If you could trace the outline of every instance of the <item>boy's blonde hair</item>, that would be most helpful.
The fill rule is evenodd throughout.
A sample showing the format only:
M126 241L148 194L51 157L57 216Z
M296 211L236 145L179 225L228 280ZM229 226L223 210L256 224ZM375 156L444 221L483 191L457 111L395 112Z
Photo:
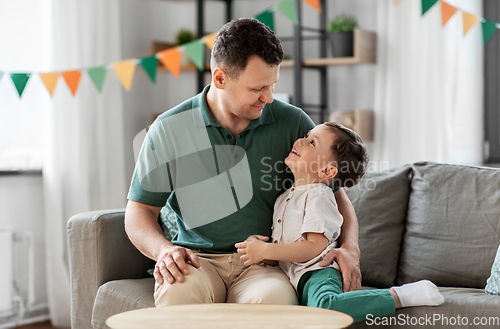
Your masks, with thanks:
M335 138L332 143L331 149L332 153L332 158L338 171L336 176L331 181L331 186L346 187L352 187L358 183L365 173L368 162L368 154L362 140L358 134L352 130L342 125L335 122L325 122L324 124L335 134Z

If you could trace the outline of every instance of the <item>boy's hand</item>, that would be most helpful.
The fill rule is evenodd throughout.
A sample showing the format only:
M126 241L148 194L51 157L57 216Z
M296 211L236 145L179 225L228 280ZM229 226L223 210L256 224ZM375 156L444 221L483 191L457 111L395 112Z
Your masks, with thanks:
M265 259L264 255L268 244L264 242L270 238L264 236L258 235L252 235L242 242L234 244L238 253L241 254L240 259L244 261L244 265L247 266L257 263Z

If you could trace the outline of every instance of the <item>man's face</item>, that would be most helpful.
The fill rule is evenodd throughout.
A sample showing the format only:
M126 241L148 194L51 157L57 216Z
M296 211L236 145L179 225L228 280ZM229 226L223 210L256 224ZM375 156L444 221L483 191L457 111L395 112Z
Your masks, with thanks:
M259 118L266 103L273 103L273 98L272 93L274 90L274 86L279 77L279 65L270 65L255 55L249 58L246 68L242 71L236 79L229 78L223 92L223 101L225 106L231 113L240 118L251 120Z

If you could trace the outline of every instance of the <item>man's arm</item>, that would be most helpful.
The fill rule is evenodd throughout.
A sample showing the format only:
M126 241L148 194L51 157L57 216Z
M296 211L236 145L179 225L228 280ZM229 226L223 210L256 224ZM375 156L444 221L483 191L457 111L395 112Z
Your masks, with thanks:
M246 266L257 263L263 260L273 260L289 262L306 262L321 254L321 253L329 244L328 239L321 233L307 233L305 241L284 244L266 243L267 237L255 235L248 238L248 239L242 242L235 244L237 251L241 254L240 258Z
M166 239L157 221L161 208L150 206L130 200L128 201L125 213L125 229L128 236L131 241L141 253L157 262L154 271L154 276L158 284L162 284L165 278L170 284L176 281L183 282L183 275L189 274L189 270L186 262L190 262L194 267L199 267L198 257L191 250L182 247L176 246Z
M353 207L344 190L340 189L334 193L337 203L339 211L343 217L343 222L341 234L338 240L339 244L339 248L332 249L323 259L320 265L324 267L329 265L334 260L337 262L342 272L344 292L358 290L361 288L361 275L359 262L360 254L358 239L359 235L359 228L357 218Z

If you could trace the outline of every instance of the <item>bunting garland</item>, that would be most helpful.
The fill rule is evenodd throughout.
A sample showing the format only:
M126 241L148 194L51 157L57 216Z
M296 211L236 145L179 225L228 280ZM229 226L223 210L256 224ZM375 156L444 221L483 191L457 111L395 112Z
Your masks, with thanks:
M77 70L73 70L58 72L39 73L41 80L52 98L56 87L61 75L73 96L76 95L81 79L83 71L88 75L98 92L102 93L104 83L108 70L113 70L125 90L129 91L131 89L136 67L139 64L151 81L155 84L159 61L170 72L176 77L178 77L181 69L181 57L183 52L195 66L200 70L205 70L205 46L212 50L216 33L212 33L194 41L149 55L144 57L125 60L109 64ZM295 0L282 0L282 1L253 16L274 31L274 13L276 10L296 25L298 21ZM27 84L32 74L30 73L10 73L11 79L20 97L21 98ZM316 10L321 12L320 0L302 0ZM5 72L0 70L0 82Z
M181 47L183 51L188 57L196 66L199 70L204 70L205 49L205 45L202 41L198 39L188 43L183 44Z
M295 0L284 0L277 4L276 7L277 11L278 11L295 24L298 24L298 20L296 10Z
M164 65L166 69L170 71L175 77L178 77L180 72L181 64L180 66L181 60L181 56L182 54L178 47L174 47L169 49L162 51L157 54L159 57L160 62Z
M41 73L40 76L50 95L52 97L58 80L59 78L59 74L57 73Z
M488 41L500 26L500 23L494 22L486 19L480 16L461 10L457 7L453 6L446 2L441 0L421 0L422 10L422 16L429 10L437 3L440 2L441 6L440 5L441 10L442 26L445 26L446 24L451 18L458 11L462 12L463 33L464 37L470 30L473 27L478 23L481 22L483 37L483 46ZM396 0L396 4L401 1L402 0Z
M158 60L155 54L150 56L144 57L140 59L141 66L150 78L154 84L156 81L156 76L158 64Z
M27 73L13 73L12 75L11 73L11 78L19 95L20 99L21 98L27 83L30 78L31 74Z
M94 67L87 69L87 73L91 79L99 93L102 93L102 89L104 84L104 81L106 76L107 70L105 66L100 66L98 67Z
M116 74L125 90L129 91L131 88L132 83L135 72L136 62L135 58L131 60L127 60L115 63L113 69L115 73Z
M272 31L275 31L274 26L274 12L271 10L267 10L263 12L253 17L258 20L262 23L269 27Z
M445 2L443 2L441 3L442 21L442 26L444 26L452 16L456 13L457 9L457 8L454 7Z
M67 71L62 73L62 75L68 86L73 96L75 96L79 85L80 80L82 73L78 70L74 70L72 71Z

